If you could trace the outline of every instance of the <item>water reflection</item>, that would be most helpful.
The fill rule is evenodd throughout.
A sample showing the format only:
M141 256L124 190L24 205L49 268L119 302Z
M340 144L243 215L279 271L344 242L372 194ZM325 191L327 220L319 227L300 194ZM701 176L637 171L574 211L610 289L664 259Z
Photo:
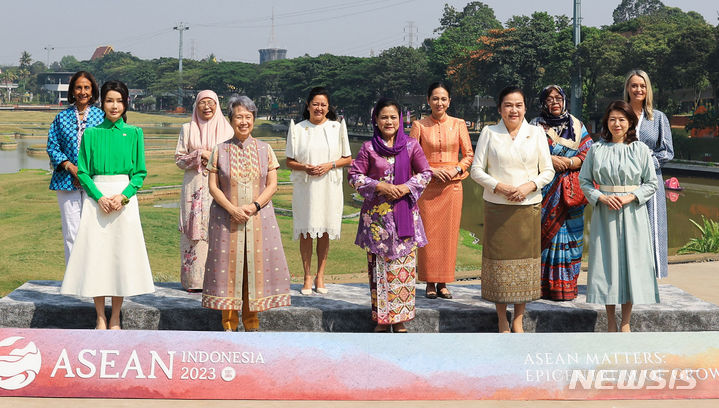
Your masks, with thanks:
M29 145L46 144L46 139L17 139L18 145L16 149L12 150L0 150L0 174L5 173L14 173L22 169L36 169L49 170L50 166L49 159L46 154L42 155L29 155L26 150Z

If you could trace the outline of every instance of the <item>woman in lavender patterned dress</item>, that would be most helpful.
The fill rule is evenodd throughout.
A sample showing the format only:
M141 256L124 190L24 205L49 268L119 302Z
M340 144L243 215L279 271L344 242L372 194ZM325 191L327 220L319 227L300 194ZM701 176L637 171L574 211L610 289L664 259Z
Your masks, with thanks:
M210 209L208 252L203 287L202 306L222 311L222 326L225 331L236 331L239 325L240 313L245 331L259 331L258 312L277 307L290 305L289 284L289 274L271 198L277 189L277 169L279 165L271 146L251 136L257 109L252 100L245 96L233 95L229 101L229 118L234 131L234 137L214 147L206 167L210 173L208 182L210 193L214 200Z
M367 250L372 307L372 319L377 322L374 332L388 332L391 327L394 332L407 333L404 323L415 317L416 248L426 245L427 241L417 205L417 201L431 179L432 173L421 147L417 141L408 137L403 131L401 109L397 102L383 98L378 101L372 113L374 132L373 139L363 144L349 171L349 182L364 198L355 244Z

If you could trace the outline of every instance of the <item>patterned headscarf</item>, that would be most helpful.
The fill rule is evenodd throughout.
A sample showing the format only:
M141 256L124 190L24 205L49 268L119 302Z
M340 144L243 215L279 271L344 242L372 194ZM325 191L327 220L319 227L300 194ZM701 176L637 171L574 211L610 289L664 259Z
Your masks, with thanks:
M411 165L407 149L407 145L409 138L405 133L403 127L404 124L401 109L399 109L399 127L392 147L388 147L383 138L376 122L375 118L378 113L378 106L387 100L383 97L376 104L372 112L373 137L371 142L373 147L376 152L383 156L395 156L394 173L394 185L403 184L409 180L411 176ZM398 236L402 238L414 236L414 227L410 205L409 197L405 196L393 203L393 210L395 223L397 228Z
M575 139L575 134L573 126L573 121L571 116L567 110L567 98L565 93L559 85L549 85L540 92L539 101L541 112L540 116L537 121L538 123L547 125L553 128L558 135L563 138L574 141ZM557 91L563 98L562 110L559 116L555 116L550 111L545 101L553 89Z
M218 97L214 91L210 90L204 90L199 92L193 105L193 111L192 120L190 124L190 133L188 143L189 150L192 151L201 149L210 150L216 145L227 140L233 136L234 132L231 125L222 113ZM197 106L198 102L206 98L210 98L215 102L217 107L214 116L208 120L201 119Z

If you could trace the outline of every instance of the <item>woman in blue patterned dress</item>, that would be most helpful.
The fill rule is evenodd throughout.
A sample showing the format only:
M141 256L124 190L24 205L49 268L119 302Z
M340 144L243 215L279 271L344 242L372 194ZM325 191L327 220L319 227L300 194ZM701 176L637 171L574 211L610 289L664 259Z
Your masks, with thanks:
M583 238L584 226L583 217L586 201L579 186L578 175L587 152L592 144L592 140L582 122L568 112L566 95L559 85L548 85L539 95L541 115L529 123L543 128L546 133L555 174L554 179L541 190L543 195L541 219L542 239L541 237L542 298L553 300L573 300L577 295L577 279L580 272L583 247ZM572 201L572 196L583 199Z
M651 83L647 73L641 70L632 70L627 74L624 89L624 100L630 104L638 119L637 129L638 139L649 147L652 153L653 166L657 176L657 191L647 204L650 221L652 242L654 250L654 261L657 278L668 277L668 256L666 199L661 167L673 158L673 144L670 124L665 114L653 108L653 93Z
M68 101L71 105L56 116L49 129L47 143L47 151L53 172L49 188L56 191L61 216L65 258L66 265L78 231L83 199L83 191L80 186L77 174L78 152L81 139L85 129L99 125L104 119L104 112L93 105L99 97L99 88L93 75L85 71L79 71L72 76L69 84Z

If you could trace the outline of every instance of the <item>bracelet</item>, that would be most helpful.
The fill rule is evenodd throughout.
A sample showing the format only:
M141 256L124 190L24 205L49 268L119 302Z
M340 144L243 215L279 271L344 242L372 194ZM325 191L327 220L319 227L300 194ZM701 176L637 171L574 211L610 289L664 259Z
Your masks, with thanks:
M573 158L570 158L570 168L573 167Z
M258 202L254 201L253 203L255 206L258 214L260 212L261 208L260 204Z
M125 206L126 205L130 202L129 198L125 197L121 200L121 205Z
M332 165L332 169L336 169L336 161L333 161Z

